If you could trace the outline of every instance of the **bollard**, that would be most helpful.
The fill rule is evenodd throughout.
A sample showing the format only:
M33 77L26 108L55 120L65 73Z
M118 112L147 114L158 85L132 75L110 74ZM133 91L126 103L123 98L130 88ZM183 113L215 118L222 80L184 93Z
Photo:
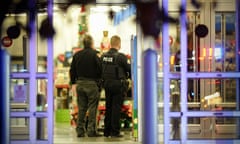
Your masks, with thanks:
M0 67L1 65L0 72L0 95L1 101L0 99L1 105L1 113L0 111L1 117L1 144L9 144L9 129L10 107L9 96L10 94L9 85L10 87L9 83L10 77L9 79L10 73L10 57L8 53L3 49L0 49Z
M144 54L143 59L144 66L143 71L143 83L144 87L143 104L143 144L157 144L158 139L157 130L158 125L157 124L157 76L158 69L157 62L157 52L151 49L147 49L143 54Z

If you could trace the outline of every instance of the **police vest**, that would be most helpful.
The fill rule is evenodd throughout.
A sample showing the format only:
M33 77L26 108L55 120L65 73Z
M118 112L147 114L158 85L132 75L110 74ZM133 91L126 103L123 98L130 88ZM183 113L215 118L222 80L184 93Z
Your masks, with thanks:
M117 79L115 80L121 79L125 79L126 77L125 73L123 68L119 66L118 61L118 55L117 53L115 54L104 54L102 58L103 67L102 68L103 71L102 74L103 79L107 80L108 79Z

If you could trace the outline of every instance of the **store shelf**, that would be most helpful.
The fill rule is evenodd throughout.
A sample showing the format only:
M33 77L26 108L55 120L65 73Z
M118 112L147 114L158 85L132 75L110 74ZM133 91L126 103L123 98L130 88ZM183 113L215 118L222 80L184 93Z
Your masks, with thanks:
M55 88L60 89L65 88L69 89L71 87L67 84L59 84L55 85Z

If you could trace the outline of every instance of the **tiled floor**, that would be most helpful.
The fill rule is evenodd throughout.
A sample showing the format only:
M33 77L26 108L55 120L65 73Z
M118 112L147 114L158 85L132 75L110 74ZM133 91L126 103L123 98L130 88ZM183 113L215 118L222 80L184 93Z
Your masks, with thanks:
M135 141L133 137L132 136L130 131L124 131L121 133L125 135L124 136L123 138L108 138L104 137L90 138L86 137L82 138L78 138L76 135L75 129L72 127L67 123L55 123L54 132L54 144L75 144L79 143L84 144L93 144L91 143L98 144L127 144L140 144L140 142Z

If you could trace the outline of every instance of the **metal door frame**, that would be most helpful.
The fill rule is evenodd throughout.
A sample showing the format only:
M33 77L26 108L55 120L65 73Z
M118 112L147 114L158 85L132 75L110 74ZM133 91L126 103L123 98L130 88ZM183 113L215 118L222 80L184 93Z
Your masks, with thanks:
M183 60L180 74L181 84L181 108L180 112L170 112L170 96L169 98L170 90L169 92L170 79L179 78L179 76L170 73L170 69L168 64L170 55L169 48L169 33L168 31L169 27L168 23L164 23L162 28L163 32L163 48L164 46L163 55L163 59L165 63L163 61L164 89L164 144L176 143L180 143L185 144L190 143L194 143L198 144L207 143L213 144L218 143L239 143L240 139L224 140L193 140L195 139L188 140L187 129L187 117L216 117L214 116L222 117L234 117L232 118L240 117L240 113L239 108L235 111L223 111L219 112L209 111L204 111L192 112L187 110L187 106L188 106L186 98L187 92L187 79L190 78L240 78L239 65L237 71L238 72L230 72L226 73L222 72L187 72L187 62L186 58L187 56L186 51L182 50L181 55L181 59ZM181 27L181 46L180 44L181 49L186 49L187 45L186 46L187 41L186 14L186 6L187 0L181 0L182 7L184 11L181 15L181 21L180 19ZM175 118L173 117L181 118L181 136L180 140L170 140L170 132L169 128L170 124L170 118ZM239 15L240 9L239 11L240 1L236 0L236 5L237 25L239 25L240 21ZM162 1L162 5L165 11L168 12L168 0ZM236 39L239 39L239 29L237 26L236 31L237 31ZM238 50L239 50L240 45L238 40L236 45ZM237 100L239 100L239 90L237 93ZM238 61L240 59L237 57Z
M53 38L48 38L47 41L48 52L47 57L47 69L45 73L41 73L37 72L37 43L36 32L37 34L36 17L37 13L35 13L35 9L34 8L36 4L36 0L32 0L28 2L30 6L29 19L31 32L29 40L29 72L21 73L12 73L10 74L10 78L15 79L28 79L29 81L29 111L27 112L10 112L10 118L29 118L29 129L28 127L29 135L29 140L10 140L10 144L44 144L53 143L53 129L54 131L53 122L53 61L52 63L53 55ZM47 111L43 111L39 112L37 111L36 98L37 93L36 80L39 79L47 79ZM47 120L47 139L45 140L41 140L37 139L37 118L46 118ZM48 0L48 10L47 12L50 19L52 22L53 10L53 0Z

